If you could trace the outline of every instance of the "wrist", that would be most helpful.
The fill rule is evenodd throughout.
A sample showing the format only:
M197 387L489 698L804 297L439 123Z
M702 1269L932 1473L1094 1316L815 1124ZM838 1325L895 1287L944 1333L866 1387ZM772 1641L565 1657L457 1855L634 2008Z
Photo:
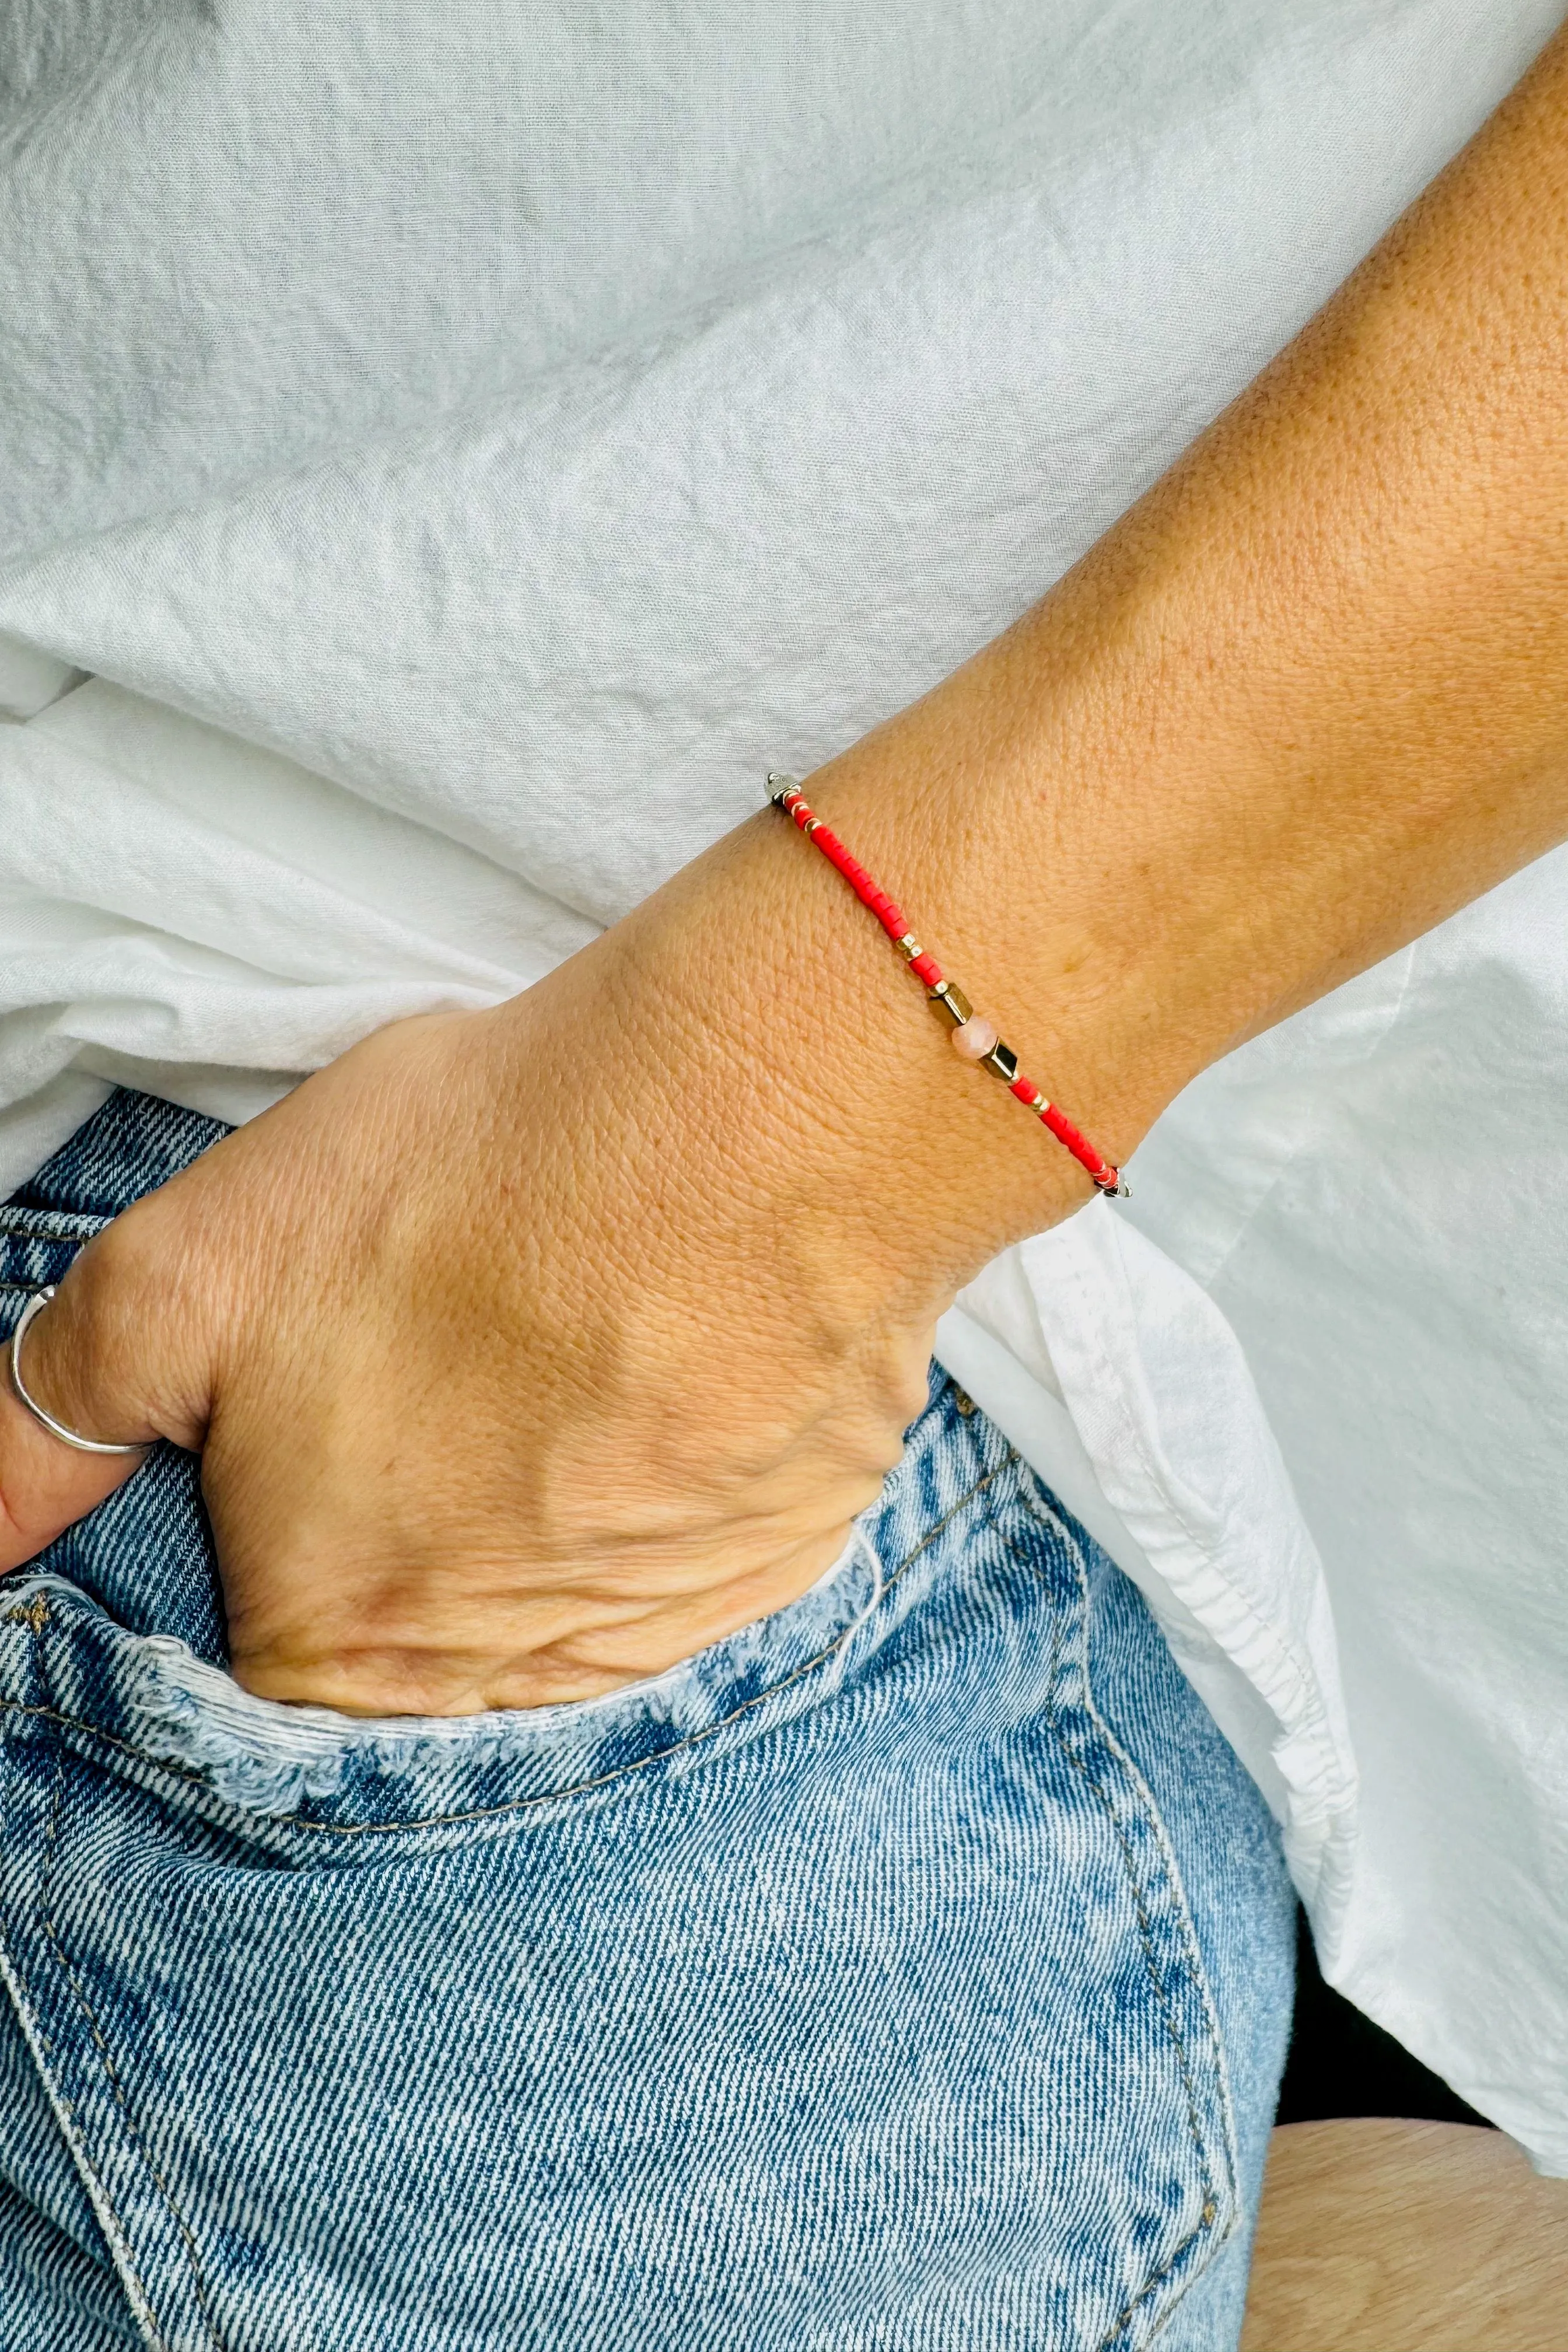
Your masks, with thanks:
M737 1222L756 1218L758 1241L794 1299L828 1290L864 1311L931 1319L984 1262L1009 1241L1048 1224L1091 1196L1092 1186L1068 1153L987 1072L963 1062L887 935L843 881L778 813L768 809L696 862L621 927L615 950L634 976L627 1006L658 1004L664 1102L687 1146L675 1154L711 1216L714 1144L728 1162L722 1176ZM1072 991L1074 1009L1086 1019L1089 990Z

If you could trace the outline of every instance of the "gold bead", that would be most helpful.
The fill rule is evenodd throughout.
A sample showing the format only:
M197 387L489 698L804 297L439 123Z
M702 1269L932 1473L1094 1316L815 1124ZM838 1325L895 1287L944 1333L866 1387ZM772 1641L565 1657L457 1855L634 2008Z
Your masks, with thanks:
M928 1003L949 1021L955 1029L966 1024L973 1015L973 1007L963 992L952 982L942 980L928 990Z

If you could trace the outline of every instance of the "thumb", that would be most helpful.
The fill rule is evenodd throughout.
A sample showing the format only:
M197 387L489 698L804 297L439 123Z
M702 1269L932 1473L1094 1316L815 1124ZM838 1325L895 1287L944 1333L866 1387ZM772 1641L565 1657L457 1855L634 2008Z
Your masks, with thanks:
M161 1251L147 1248L148 1231L133 1210L82 1250L53 1297L29 1317L18 1349L12 1345L21 1317L7 1319L0 1364L0 1574L33 1559L65 1529L136 1474L147 1453L99 1454L79 1450L53 1433L22 1399L16 1376L35 1405L75 1433L100 1442L149 1447L162 1436L199 1445L204 1417L168 1402L189 1388L169 1360L169 1286L160 1275Z

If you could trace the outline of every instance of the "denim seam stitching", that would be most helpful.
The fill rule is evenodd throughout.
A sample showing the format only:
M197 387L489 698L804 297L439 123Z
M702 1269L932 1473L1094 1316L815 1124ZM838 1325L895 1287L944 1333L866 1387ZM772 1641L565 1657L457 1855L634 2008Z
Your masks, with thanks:
M130 2276L132 2312L141 2325L142 2312L153 2341L153 2352L171 2352L132 2251L131 2235L98 2166L91 2159L79 2116L59 2078L45 2064L53 2055L42 2019L35 2013L30 2034L26 2015L18 2017L22 2031L43 2080L44 2092L61 2126L69 2155L87 2176L86 2187L112 2256ZM58 1759L50 1810L45 1832L38 1913L43 1919L52 1870L63 1784L63 1759ZM7 1976L14 1979L13 1994L19 2011L26 1996L20 1968L7 1960ZM52 1942L58 1946L50 1923L44 1920Z
M1125 1830L1111 1798L1069 1744L1058 1717L1054 1675L1045 1717L1065 1758L1100 1803L1110 1825L1132 1893L1139 1934L1148 1971L1179 2065L1186 2102L1188 2127L1199 2162L1205 2212L1118 2315L1095 2350L1107 2352L1142 2305L1175 2266L1191 2245L1212 2226L1218 2206L1211 2167L1197 2117L1197 2095L1185 2044L1173 2011L1154 1951L1144 1890ZM1064 1523L1049 1514L1051 1523L1071 1549L1078 1573L1080 1605L1086 1601L1087 1575L1080 1550ZM1060 1629L1053 1644L1053 1669L1061 1658ZM1087 1610L1085 1606L1085 1691L1088 1695ZM1021 1564L1026 1565L1010 1537L1003 1536ZM1026 1507L1037 1507L1026 1490Z
M342 1824L310 1821L296 1813L255 1817L278 1828L342 1838L392 1835L451 1827L517 1814L607 1787L701 1744L816 1670L843 1650L868 1620L861 1618L786 1676L709 1725L656 1753L571 1786L468 1811L399 1822ZM158 1771L216 1799L210 1780L97 1727L53 1708L5 1702L5 1712L50 1721L115 1748ZM971 1503L1020 1458L1010 1446L1005 1457L965 1492L885 1579L881 1595L883 1601L910 1567ZM228 1814L244 1810L217 1799Z
M58 1210L0 1210L0 1237L64 1244L91 1240L115 1220L113 1216L89 1213ZM61 1223L93 1228L89 1231L50 1232L40 1230L25 1221L36 1217L58 1218Z
M53 2055L39 2021L27 2002L21 1971L6 1949L4 1937L0 1936L0 1970L48 2105L71 2158L79 2171L141 2334L155 2352L173 2352L159 2323L132 2252L129 2235L98 2168L88 2156L76 2110L45 2061Z
M1082 1592L1087 1593L1087 1572L1080 1549L1067 1528L1026 1486L1023 1492L1026 1508L1051 1518L1071 1547ZM1202 1960L1186 1921L1178 1907L1177 1925L1181 1941L1186 1949L1189 1969L1202 1990L1204 1980ZM1119 1748L1121 1744L1100 1714L1093 1698L1088 1670L1088 1644L1086 1629L1084 1681L1086 1710L1092 1716L1108 1740ZM1188 2083L1190 2119L1195 2143L1203 2153L1195 2115L1196 2091L1187 2073L1184 2055L1184 2079ZM1163 1831L1156 1804L1144 1783L1157 1834ZM1204 2006L1213 2026L1212 2010L1205 1997ZM1215 2184L1205 2169L1205 2186L1212 2189ZM1134 1774L1138 1769L1130 1758L1123 1758ZM1153 1955L1149 1951L1151 1970L1153 1974ZM1180 2042L1173 2023L1173 2039ZM1167 1861L1173 1865L1173 1856L1167 1853ZM1168 1837L1163 1837L1161 1842L1168 1847ZM1215 2033L1217 2055L1217 2028Z
M43 1867L40 1876L39 1919L67 1983L86 2019L107 2080L125 2126L184 2243L206 2338L216 2352L223 2352L216 2331L197 2249L191 2230L176 2208L169 2189L134 2120L109 2045L84 1990L66 1953L52 1916L51 1893L58 1821L63 1801L64 1756L58 1757L54 1795L45 1839ZM152 2299L138 2273L138 2282L150 2314L153 2309ZM117 2217L128 2250L132 2240L122 2221Z

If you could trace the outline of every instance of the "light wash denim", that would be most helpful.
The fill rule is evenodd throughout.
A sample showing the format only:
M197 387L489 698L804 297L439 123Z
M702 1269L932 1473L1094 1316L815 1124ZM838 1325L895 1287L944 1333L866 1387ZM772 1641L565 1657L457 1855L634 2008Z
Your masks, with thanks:
M797 1602L658 1678L597 1702L469 1719L372 1723L254 1700L226 1675L222 1604L193 1460L170 1449L0 1591L4 1827L0 1861L0 2352L1220 2352L1238 2336L1248 2239L1289 2015L1293 1906L1272 1824L1256 1790L1172 1661L1136 1592L937 1368L929 1405L841 1569ZM146 1097L121 1093L0 1215L0 1329L113 1213L196 1155L221 1129Z

